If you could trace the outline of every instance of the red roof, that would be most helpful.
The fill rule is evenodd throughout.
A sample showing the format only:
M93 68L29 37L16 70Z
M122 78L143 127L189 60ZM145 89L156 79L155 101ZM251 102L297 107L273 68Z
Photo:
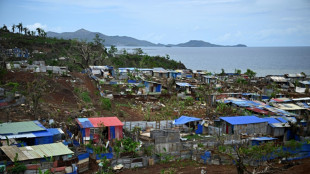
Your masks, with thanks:
M101 124L102 124L107 127L114 126L123 126L123 123L116 117L100 117L96 118L88 118L88 119L94 127L102 127Z
M254 112L266 115L270 114L268 113L270 112L257 108L245 108L247 109Z

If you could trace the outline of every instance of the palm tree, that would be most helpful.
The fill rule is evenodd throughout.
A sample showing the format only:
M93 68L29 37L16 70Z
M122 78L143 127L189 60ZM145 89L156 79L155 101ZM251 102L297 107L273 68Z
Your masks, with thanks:
M19 30L19 34L20 33L23 31L23 24L21 23L20 22L17 26Z
M28 30L29 29L25 27L24 29L23 27L23 30L26 36Z
M36 32L35 31L31 31L31 35L34 36L35 36Z
M41 30L41 35L42 37L46 37L46 33L42 28Z
M29 36L31 35L31 31L29 29L27 32L28 37Z
M16 26L14 23L12 26L12 32L14 33Z
M36 28L37 32L38 32L38 36L42 35L41 34L41 28Z

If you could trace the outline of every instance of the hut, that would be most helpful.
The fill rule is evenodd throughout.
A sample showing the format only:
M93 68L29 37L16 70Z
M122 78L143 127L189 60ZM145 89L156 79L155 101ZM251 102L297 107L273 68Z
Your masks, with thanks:
M96 118L76 118L76 121L80 130L82 134L84 144L87 141L91 140L96 143L99 142L101 135L104 139L108 140L117 139L121 139L123 136L123 123L116 117L100 117Z

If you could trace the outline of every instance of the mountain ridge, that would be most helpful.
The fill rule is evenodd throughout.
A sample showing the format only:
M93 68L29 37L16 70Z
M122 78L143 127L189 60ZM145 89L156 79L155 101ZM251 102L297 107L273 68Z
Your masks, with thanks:
M47 33L47 37L53 37L67 39L75 39L84 40L88 42L93 41L93 37L94 39L97 33L101 39L104 39L104 44L107 46L115 45L116 46L132 46L151 47L203 47L247 47L247 46L243 44L231 45L220 45L214 44L200 40L191 40L187 42L178 44L166 44L168 45L157 43L159 44L157 44L144 40L135 39L135 38L127 36L110 36L103 34L99 32L92 32L87 30L83 28L80 29L74 32L64 32L60 33L49 31Z

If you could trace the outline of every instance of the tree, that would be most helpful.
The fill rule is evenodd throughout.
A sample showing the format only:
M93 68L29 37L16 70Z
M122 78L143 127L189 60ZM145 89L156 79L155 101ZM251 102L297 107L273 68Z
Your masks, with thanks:
M1 29L6 32L8 32L9 31L6 25L4 24L2 28Z
M38 36L41 36L41 30L43 29L39 28L36 28L37 32L38 32Z
M252 71L251 69L247 69L247 71L243 74L245 74L251 79L255 77L256 73L257 72Z
M226 145L220 145L218 148L218 152L221 154L227 155L234 163L236 167L238 174L249 173L270 173L273 171L281 170L280 168L276 168L274 164L277 162L276 159L282 159L283 157L288 158L296 155L291 151L294 151L302 145L296 141L290 141L281 146L277 145L272 142L267 143L263 143L259 145L247 145L244 143L240 144ZM250 168L247 168L247 164L255 162L254 163L258 164L253 168L253 171L250 171Z
M90 64L91 65L95 65L97 62L101 62L101 64L104 60L106 55L108 54L104 46L98 42L97 43L98 45L95 44L91 42L92 43L88 43L85 41L77 42L79 41L73 41L71 49L71 52L74 54L69 57L73 57L73 62L78 65L83 69L88 68Z
M19 32L20 34L23 30L23 24L21 23L20 22L17 26L18 30L19 28Z
M111 45L111 46L108 52L110 55L114 55L118 50L116 46L115 45Z
M31 31L31 35L34 36L35 36L36 32L35 31Z
M14 33L16 26L14 23L12 26L12 32Z
M45 81L41 76L41 78L37 76L32 82L28 82L27 85L27 89L28 95L30 98L32 102L32 112L35 120L36 118L37 120L37 112L39 108L39 102L42 97L43 96L45 91L47 87L47 81Z
M212 99L212 94L216 91L214 87L213 88L212 84L206 84L197 88L197 95L200 99L202 101L206 103L206 115L209 116L210 114L210 110L211 112L213 102Z
M134 50L134 54L138 55L142 55L144 53L142 49L140 48L134 48L136 49L132 49Z
M103 42L106 40L100 38L99 34L96 34L94 39L93 40L95 45L98 46L103 46Z
M222 67L220 75L223 76L226 74L224 69Z
M235 73L239 75L241 74L241 70L239 69L235 69Z
M28 28L24 27L26 28L23 28L24 34L26 35L28 31Z

